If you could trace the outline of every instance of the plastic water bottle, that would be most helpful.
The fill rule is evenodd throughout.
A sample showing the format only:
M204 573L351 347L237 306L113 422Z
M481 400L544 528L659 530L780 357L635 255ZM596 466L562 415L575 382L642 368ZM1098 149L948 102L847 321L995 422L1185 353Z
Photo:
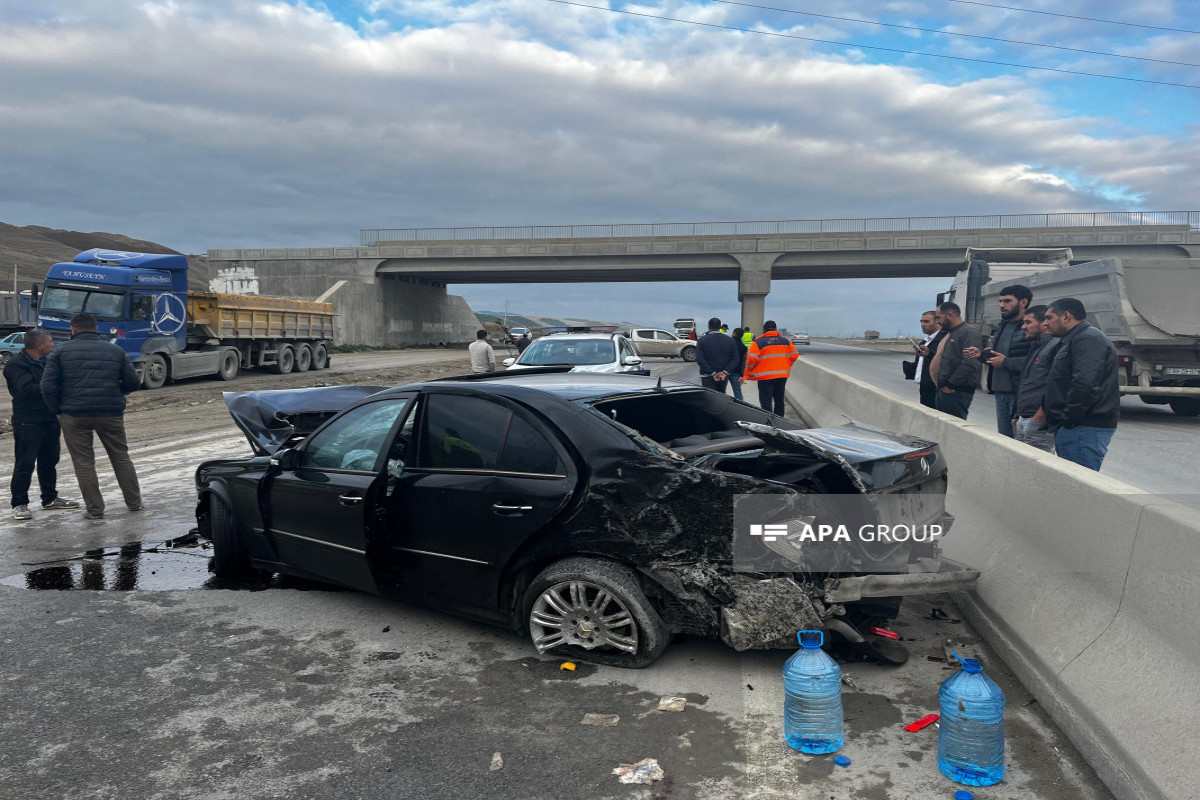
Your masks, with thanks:
M823 754L837 752L844 744L844 725L841 695L841 670L837 663L820 648L824 642L824 633L815 629L798 632L798 638L801 648L787 660L783 669L785 692L785 738L788 745L802 752L812 754Z
M961 670L944 681L939 691L941 717L938 747L938 764L942 772L954 781L971 786L990 786L1002 780L1005 769L1004 757L1005 753L1003 723L1005 695L995 682L983 673L980 662L975 659L965 659L953 654L961 663Z

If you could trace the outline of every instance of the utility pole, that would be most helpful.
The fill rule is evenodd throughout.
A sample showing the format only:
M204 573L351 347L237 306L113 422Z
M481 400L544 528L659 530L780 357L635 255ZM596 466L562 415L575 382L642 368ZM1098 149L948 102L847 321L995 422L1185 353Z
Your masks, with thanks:
M507 323L509 306L509 302L507 299L505 302L504 326L506 330L508 327Z

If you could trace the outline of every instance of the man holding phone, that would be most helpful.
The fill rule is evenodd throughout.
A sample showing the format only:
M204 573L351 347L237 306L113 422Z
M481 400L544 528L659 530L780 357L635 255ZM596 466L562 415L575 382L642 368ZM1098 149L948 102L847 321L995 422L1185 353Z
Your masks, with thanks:
M1027 286L1015 284L1001 288L999 298L1001 321L995 332L993 348L980 351L973 349L967 352L968 357L980 359L990 367L985 386L994 394L998 432L1011 438L1014 434L1012 423L1013 415L1013 404L1017 393L1021 374L1031 350L1032 344L1023 331L1023 322L1027 308L1032 299L1032 292Z
M930 408L936 408L935 402L937 388L930 374L930 368L939 344L945 334L936 322L937 311L931 310L921 314L920 325L925 338L922 343L913 342L913 350L918 356L914 379L919 385L920 404Z

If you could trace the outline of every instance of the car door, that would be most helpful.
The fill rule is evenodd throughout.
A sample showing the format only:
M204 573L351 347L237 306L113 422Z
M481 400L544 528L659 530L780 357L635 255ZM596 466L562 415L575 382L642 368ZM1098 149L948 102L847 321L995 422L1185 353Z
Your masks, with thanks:
M680 349L680 340L675 336L665 331L657 330L655 334L656 345L659 349L659 353L663 355L678 356Z
M655 340L655 331L647 329L632 330L632 342L637 352L642 356L659 355L663 354L659 348L659 344Z
M373 592L378 589L367 556L367 537L382 480L384 448L394 437L394 431L414 394L393 396L353 408L330 420L297 448L295 469L284 469L264 479L263 500L271 538L282 561L309 574L351 587Z
M578 475L566 449L543 420L520 406L487 394L437 391L424 395L417 425L416 458L407 463L386 506L392 546L392 569L403 589L433 599L437 604L466 610L495 611L502 571L514 553L553 520L572 495Z

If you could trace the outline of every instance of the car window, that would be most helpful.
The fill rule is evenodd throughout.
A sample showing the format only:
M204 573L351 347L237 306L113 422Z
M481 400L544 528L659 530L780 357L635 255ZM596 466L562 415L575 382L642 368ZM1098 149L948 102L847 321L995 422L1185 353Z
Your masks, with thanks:
M677 337L663 331L655 331L655 338L660 340L669 341L677 341Z
M336 418L327 426L308 439L301 453L300 462L301 468L373 471L387 435L411 398L404 397L378 401L355 408Z
M534 425L517 415L513 415L503 447L499 463L499 470L515 472L561 475L566 474L557 451L546 437Z
M528 366L569 366L596 365L612 363L614 358L614 346L612 340L596 339L585 339L568 337L560 338L548 337L533 342L518 359L518 363Z
M638 330L634 332L638 338L651 339L655 338L655 332L652 330Z
M428 468L459 469L495 469L500 444L510 413L508 409L484 398L461 395L432 394L428 396L424 433L421 439L420 466Z

